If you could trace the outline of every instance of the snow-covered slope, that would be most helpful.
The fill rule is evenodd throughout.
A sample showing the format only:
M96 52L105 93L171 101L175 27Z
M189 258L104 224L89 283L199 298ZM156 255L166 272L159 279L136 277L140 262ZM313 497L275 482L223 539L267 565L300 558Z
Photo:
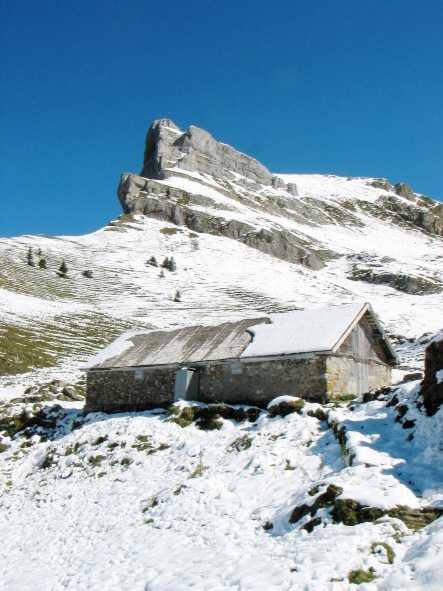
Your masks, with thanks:
M442 518L416 533L410 523L385 513L398 505L409 506L414 520L421 507L443 505L443 477L441 452L435 442L442 436L443 410L429 419L413 405L418 383L411 383L396 390L397 399L408 406L402 420L415 420L415 428L405 429L397 419L399 410L381 400L357 405L353 412L343 404L318 411L321 405L307 404L301 412L272 418L263 410L256 421L218 420L222 430L202 431L193 424L182 428L160 411L119 415L90 414L82 418L80 406L70 402L33 411L38 421L29 431L9 442L10 447L0 454L0 539L0 590L44 591L61 589L103 591L259 590L263 591L390 590L438 591L442 575ZM352 499L379 512L357 524L343 523L331 511L333 504L320 504L321 496L333 486L341 499ZM351 583L360 569L374 582L360 587ZM316 503L320 507L312 518L302 507ZM334 435L345 428L347 437L339 443ZM20 403L7 409L9 413L20 411ZM296 507L301 517L293 522Z

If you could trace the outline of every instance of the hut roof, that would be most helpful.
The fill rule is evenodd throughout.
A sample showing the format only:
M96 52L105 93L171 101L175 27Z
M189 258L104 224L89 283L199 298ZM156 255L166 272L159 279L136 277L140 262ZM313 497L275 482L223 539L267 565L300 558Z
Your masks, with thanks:
M89 360L83 369L104 369L134 367L146 367L170 365L186 365L199 362L257 358L310 353L335 353L352 330L364 315L368 318L375 338L379 341L390 363L396 363L397 357L369 303L318 309L299 310L273 314L265 317L224 323L216 326L193 326L172 330L125 333L97 355Z

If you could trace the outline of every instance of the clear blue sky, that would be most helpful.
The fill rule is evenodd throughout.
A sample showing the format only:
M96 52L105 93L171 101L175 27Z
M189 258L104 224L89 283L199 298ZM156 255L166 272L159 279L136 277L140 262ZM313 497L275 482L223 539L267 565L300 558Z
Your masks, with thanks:
M0 171L1 185L0 236L27 234L82 234L98 229L122 212L115 193L122 172L141 172L146 129L155 118L169 117L184 130L190 125L202 126L218 139L261 160L272 172L327 173L349 176L378 176L408 183L417 191L442 201L443 139L443 2L439 0L67 0L0 0L2 28L0 42Z

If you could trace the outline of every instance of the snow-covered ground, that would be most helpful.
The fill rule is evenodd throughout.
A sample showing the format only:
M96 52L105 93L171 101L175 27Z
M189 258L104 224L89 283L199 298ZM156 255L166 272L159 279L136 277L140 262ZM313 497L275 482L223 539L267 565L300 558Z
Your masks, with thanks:
M306 519L290 525L289 520L294 507L316 500L307 493L318 487L320 494L332 483L343 488L342 498L352 498L362 504L387 509L403 504L415 508L431 505L443 507L443 466L440 446L443 429L443 409L433 417L427 417L414 405L418 382L397 388L398 401L409 405L405 419L415 419L415 428L405 429L395 420L399 411L382 400L357 405L352 411L344 403L329 409L330 419L347 428L347 442L345 451L325 422L310 416L320 405L306 404L301 414L270 418L264 410L255 423L224 420L221 431L200 431L194 424L184 428L168 420L164 411L110 415L95 413L82 420L78 403L61 403L55 428L40 431L48 440L35 435L30 439L3 440L12 446L0 455L0 515L0 590L144 590L155 591L206 590L345 590L358 588L347 581L350 571L373 569L374 581L358 587L365 590L439 590L443 576L443 518L415 533L399 520L387 517L353 526L333 523L327 508L321 512L323 522L309 533L301 527ZM387 558L387 546L395 553L392 565Z

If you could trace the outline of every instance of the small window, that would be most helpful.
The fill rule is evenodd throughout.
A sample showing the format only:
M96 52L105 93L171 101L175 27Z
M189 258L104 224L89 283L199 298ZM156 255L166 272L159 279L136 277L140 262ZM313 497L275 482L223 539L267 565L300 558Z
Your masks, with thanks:
M243 372L243 367L241 363L231 363L230 368L231 375L241 375Z
M135 370L134 373L134 380L140 381L138 380L143 380L144 376L144 370Z

